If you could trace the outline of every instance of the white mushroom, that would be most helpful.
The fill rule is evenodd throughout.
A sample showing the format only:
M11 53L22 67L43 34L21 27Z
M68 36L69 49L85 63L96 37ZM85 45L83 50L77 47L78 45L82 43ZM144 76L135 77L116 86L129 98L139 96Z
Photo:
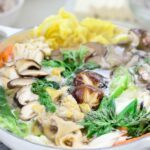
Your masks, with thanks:
M31 85L27 85L29 86L25 86L20 89L16 94L15 98L19 103L20 104L24 106L25 105L29 103L30 102L38 100L38 95L34 94L31 90Z
M8 82L7 87L10 88L22 87L27 85L31 85L35 80L32 78L19 78L12 80Z
M34 107L40 104L36 101L33 102L31 102L22 108L20 114L20 118L25 121L27 121L37 116L38 114L34 111Z

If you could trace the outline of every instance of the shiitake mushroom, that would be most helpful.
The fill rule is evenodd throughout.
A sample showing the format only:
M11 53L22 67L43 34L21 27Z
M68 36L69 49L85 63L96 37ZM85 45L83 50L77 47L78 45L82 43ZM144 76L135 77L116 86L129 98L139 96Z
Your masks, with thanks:
M101 89L94 87L90 85L83 84L79 86L76 86L72 93L72 94L76 100L79 104L86 103L92 108L97 108L99 106L101 99L102 101L103 95L103 91Z
M104 77L103 77L97 73L90 71L83 71L77 74L75 79L74 80L74 86L78 86L84 84L91 85L91 86L103 88L105 85Z

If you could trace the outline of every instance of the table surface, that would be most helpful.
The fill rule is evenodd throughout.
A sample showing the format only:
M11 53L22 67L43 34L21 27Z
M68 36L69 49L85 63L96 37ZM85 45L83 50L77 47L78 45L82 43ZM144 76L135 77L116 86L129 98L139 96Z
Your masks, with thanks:
M4 145L5 144L0 143L0 150L11 150Z

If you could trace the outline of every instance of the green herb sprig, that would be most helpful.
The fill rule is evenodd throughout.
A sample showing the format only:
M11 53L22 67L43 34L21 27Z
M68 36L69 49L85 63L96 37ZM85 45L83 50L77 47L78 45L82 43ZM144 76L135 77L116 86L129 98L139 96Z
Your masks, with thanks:
M32 92L38 95L39 95L39 102L43 105L45 106L47 111L54 112L56 111L56 107L52 100L51 96L47 93L46 89L47 87L51 87L57 89L59 88L59 84L53 81L49 81L45 79L38 79L37 81L32 84Z
M138 108L137 107L137 99L133 100L129 105L122 110L122 112L117 115L116 114L115 107L113 102L111 99L105 98L103 103L104 104L102 105L106 107L102 107L96 111L92 111L86 115L86 116L82 122L80 123L83 125L87 132L87 137L91 138L91 137L95 136L99 136L105 134L122 127L126 128L129 136L136 137L140 136L150 131L150 112L147 112L145 108L140 109Z
M82 70L88 69L91 70L95 69L100 67L100 66L92 62L85 62L85 59L87 55L88 51L89 50L85 47L83 46L78 50L66 50L62 51L63 56L63 60L44 60L42 63L43 66L48 67L60 67L64 68L64 72L63 70L62 74L65 78L69 78L73 76L76 73Z

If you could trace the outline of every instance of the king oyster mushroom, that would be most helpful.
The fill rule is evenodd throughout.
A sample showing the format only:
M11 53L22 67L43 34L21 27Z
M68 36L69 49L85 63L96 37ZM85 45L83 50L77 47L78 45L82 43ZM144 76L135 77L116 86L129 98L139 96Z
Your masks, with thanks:
M18 103L22 106L26 105L30 102L38 100L38 95L34 94L31 90L31 87L33 86L29 85L27 86L22 87L19 91L18 90L15 96L15 101L16 99Z
M18 60L17 60L15 64L17 72L18 72L18 74L24 77L43 77L48 75L47 73L41 70L40 71L41 67L38 63L33 60L27 59L20 59Z
M22 87L28 85L30 85L36 80L32 78L16 78L18 79L14 79L8 82L7 87L11 89L11 88Z

